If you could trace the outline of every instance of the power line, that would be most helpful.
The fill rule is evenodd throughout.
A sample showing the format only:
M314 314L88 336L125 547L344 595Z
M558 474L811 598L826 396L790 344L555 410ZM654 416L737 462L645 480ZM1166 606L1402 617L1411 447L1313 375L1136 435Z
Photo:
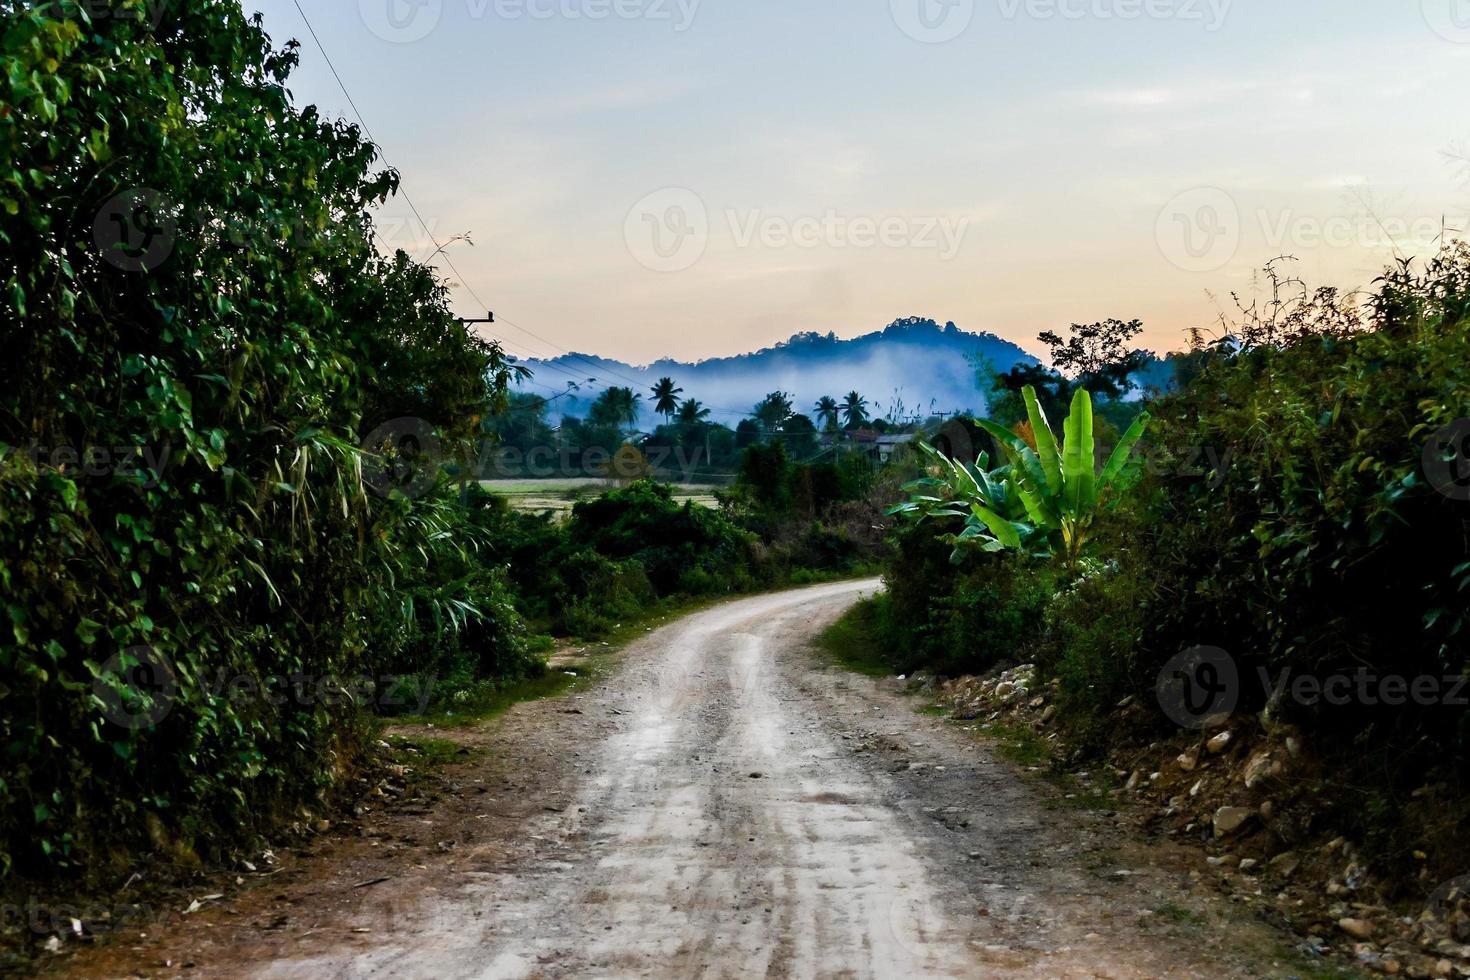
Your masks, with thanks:
M382 144L376 139L317 33L306 14L299 0L292 0L306 27L363 131L378 150L386 165L391 168ZM528 329L502 317L502 321L519 331L562 353L554 357L534 356L548 367L564 371L569 377L577 378L577 374L564 366L550 363L562 356L582 361L593 368L600 374L607 374L641 389L646 381L635 380L579 354L569 351ZM441 245L407 192L401 181L397 190L435 248L429 259L442 255L446 265L482 309L490 309L464 275L457 269L447 251L448 243ZM716 406L705 406L720 414L743 418L753 414L747 410ZM379 242L388 247L379 234Z
M377 148L385 163L391 168L382 144L377 141L360 111L301 5L300 0L293 0L294 4L333 76L343 93L363 131ZM451 271L481 308L489 308L466 279L454 265L444 246L439 243L422 215L412 201L400 180L398 191L436 250L430 257L441 255Z

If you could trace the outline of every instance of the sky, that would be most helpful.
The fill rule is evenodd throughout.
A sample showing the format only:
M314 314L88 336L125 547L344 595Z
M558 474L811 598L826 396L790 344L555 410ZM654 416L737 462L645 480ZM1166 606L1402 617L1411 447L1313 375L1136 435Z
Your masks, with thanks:
M755 350L807 329L855 337L912 314L994 333L1039 352L1038 332L1111 317L1144 320L1146 346L1171 351L1259 287L1255 270L1282 253L1310 283L1364 290L1391 260L1430 253L1441 230L1464 231L1470 207L1470 113L1470 0L611 0L300 0L307 17L428 231L399 198L378 215L385 240L424 259L446 245L455 306L466 316L497 312L496 336L521 357L585 351L643 364L665 356L689 360ZM242 0L277 42L301 39L302 64L291 85L298 102L356 119L292 0Z

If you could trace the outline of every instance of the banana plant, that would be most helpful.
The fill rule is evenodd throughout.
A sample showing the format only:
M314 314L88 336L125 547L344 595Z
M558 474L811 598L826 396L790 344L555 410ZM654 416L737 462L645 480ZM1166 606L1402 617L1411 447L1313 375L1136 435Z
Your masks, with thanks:
M887 513L925 519L964 519L965 530L949 537L956 546L951 560L961 561L968 546L987 552L1018 550L1045 556L1060 552L1070 564L1080 556L1099 507L1101 494L1118 478L1149 420L1145 412L1133 422L1099 473L1096 469L1091 395L1079 389L1063 426L1063 442L1058 442L1031 386L1022 389L1036 448L1016 434L993 420L977 420L1007 457L1007 465L986 472L990 461L984 453L975 464L960 463L922 442L918 447L940 475L915 481L904 488L913 496Z
M989 455L982 453L974 464L955 461L927 443L919 442L915 446L937 476L925 477L907 484L903 489L911 494L910 499L886 511L889 516L903 516L920 521L934 519L958 519L964 522L964 530L944 537L955 546L951 556L952 563L961 563L968 549L975 548L985 552L1030 549L1038 536L1037 528L1026 522L1026 511L1017 488L1013 468L1008 465L988 471Z
M1060 551L1069 563L1077 560L1091 531L1102 493L1116 481L1146 428L1149 418L1146 412L1137 417L1112 452L1099 474L1096 468L1092 402L1090 393L1079 389L1074 396L1059 445L1033 388L1029 385L1022 390L1029 420L1036 444L1034 449L1009 429L991 420L978 420L978 424L995 439L1016 474L1015 485L1029 521L1060 539Z

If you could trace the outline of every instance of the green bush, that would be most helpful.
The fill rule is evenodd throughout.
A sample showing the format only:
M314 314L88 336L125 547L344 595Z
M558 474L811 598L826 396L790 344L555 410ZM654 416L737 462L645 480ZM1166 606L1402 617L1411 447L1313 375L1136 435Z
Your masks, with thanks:
M950 676L978 673L1002 663L1020 663L1031 659L1041 636L1043 617L1057 574L1045 563L1013 553L974 553L957 568L950 559L951 548L922 525L905 525L896 532L895 552L885 574L888 595L887 620L895 632L891 646L900 653L894 666L909 671L925 668Z
M660 597L676 594L692 580L688 573L697 569L710 592L732 591L748 576L754 538L720 513L688 502L681 505L674 501L669 486L651 481L641 481L591 500L576 503L567 530L571 542L614 560L634 560L643 568L652 587Z
M1239 711L1301 725L1337 772L1332 819L1392 850L1406 845L1445 852L1463 845L1469 828L1459 816L1429 835L1406 824L1409 806L1371 806L1372 801L1405 800L1426 785L1438 786L1432 795L1463 796L1470 784L1470 712L1449 705L1301 702L1290 697L1275 700L1260 675L1440 678L1466 674L1470 573L1470 507L1463 484L1440 493L1427 479L1426 461L1456 455L1465 474L1464 442L1436 453L1436 434L1456 419L1470 418L1470 251L1462 246L1417 271L1406 265L1389 271L1363 322L1330 291L1307 294L1241 324L1240 341L1201 351L1186 362L1188 384L1152 404L1151 463L1128 510L1115 516L1106 553L1117 559L1110 570L1082 582L1052 609L1044 664L1101 729L1111 705L1128 693L1151 705L1157 673L1171 657L1195 645L1219 646L1235 658L1242 678ZM1216 473L1194 465L1203 448L1229 463ZM1170 722L1154 713L1158 732L1170 731Z
M1155 685L1161 670L1176 654L1199 645L1225 649L1239 667L1238 718L1299 725L1335 776L1327 818L1393 854L1417 847L1446 862L1462 852L1470 830L1466 808L1445 802L1470 794L1470 714L1461 706L1351 698L1344 705L1276 696L1260 678L1360 676L1436 679L1442 693L1470 669L1470 468L1465 429L1470 410L1470 248L1461 244L1421 266L1404 263L1388 271L1365 309L1329 290L1307 291L1270 268L1271 300L1243 309L1233 335L1178 359L1178 389L1151 402L1145 466L1131 467L1121 505L1102 516L1083 560L1061 575L1024 563L973 562L952 571L944 567L947 545L904 528L890 575L890 619L914 661L952 672L978 670L993 662L992 645L1010 659L1035 659L1044 676L1059 681L1067 718L1082 746L1101 752L1117 741L1118 704L1128 697L1141 708L1145 739L1180 730L1156 708Z
M397 187L357 128L293 106L287 88L296 48L277 49L234 0L162 5L123 0L94 20L86 3L13 4L0 25L0 238L7 260L0 300L0 542L7 625L0 638L0 872L39 876L70 868L107 878L141 850L223 857L331 792L351 775L364 734L365 690L343 691L332 680L465 663L477 674L535 670L499 576L478 565L461 516L436 494L377 496L362 436L394 418L422 418L449 459L464 456L478 417L502 402L509 368L499 349L480 341L454 318L432 270L377 251L369 211ZM300 676L321 679L327 699L232 698L217 683ZM171 673L178 690L150 698L130 689L140 663ZM119 725L117 705L164 708L151 724ZM432 459L394 459L425 468Z

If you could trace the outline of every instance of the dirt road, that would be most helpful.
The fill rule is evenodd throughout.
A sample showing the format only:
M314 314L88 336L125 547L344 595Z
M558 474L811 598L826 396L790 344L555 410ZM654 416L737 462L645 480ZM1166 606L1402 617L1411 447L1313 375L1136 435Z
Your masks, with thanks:
M1068 809L1046 787L997 761L961 727L923 714L896 686L822 666L807 645L816 633L877 582L830 585L728 603L654 632L628 649L615 676L580 699L525 704L476 737L489 752L457 774L456 792L439 807L370 819L361 837L339 841L294 864L287 879L192 919L178 933L78 967L83 973L291 978L728 977L1252 977L1293 975L1278 962L1279 938L1190 886L1187 870L1203 862L1196 853L1138 845L1106 815Z

